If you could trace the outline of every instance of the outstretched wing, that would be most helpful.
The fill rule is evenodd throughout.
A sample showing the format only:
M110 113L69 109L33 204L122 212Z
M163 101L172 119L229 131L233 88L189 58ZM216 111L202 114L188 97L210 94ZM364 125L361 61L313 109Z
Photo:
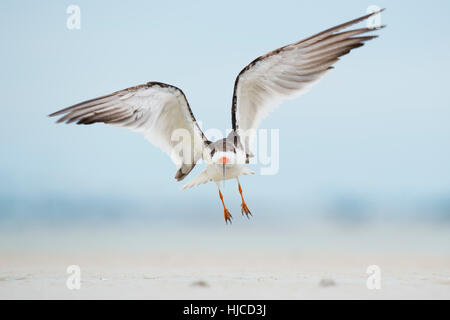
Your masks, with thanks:
M365 42L378 36L373 35L365 36L360 35L382 27L353 29L349 31L338 32L341 30L366 19L382 11L380 10L326 30L303 40L280 48L270 52L256 59L248 65L240 72L235 81L232 105L232 122L233 130L239 133L245 140L244 146L247 154L251 154L249 148L250 140L262 120L281 103L285 100L297 97L305 93L322 78L325 73L331 69L333 64L338 61L340 57L348 53L353 49L362 46Z
M81 124L90 124L101 122L127 128L133 131L143 134L145 138L168 154L176 165L178 170L175 177L179 181L186 177L201 157L203 148L208 142L198 125L183 92L176 87L167 84L156 82L148 82L148 83L129 88L107 95L80 103L53 113L48 116L61 116L57 122L61 122Z

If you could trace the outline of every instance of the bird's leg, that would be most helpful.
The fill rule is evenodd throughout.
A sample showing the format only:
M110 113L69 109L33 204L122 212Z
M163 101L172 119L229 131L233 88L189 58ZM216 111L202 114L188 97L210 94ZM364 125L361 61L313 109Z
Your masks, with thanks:
M224 211L224 218L226 223L230 222L231 224L231 220L232 216L226 207L224 202L222 193L221 192L219 187L218 191L219 189L219 195L223 205Z
M251 215L252 215L245 202L243 195L241 186L238 178L236 178L238 183L238 188L241 196L242 202L241 207L241 211L242 214L243 216L244 212L248 219L250 214Z

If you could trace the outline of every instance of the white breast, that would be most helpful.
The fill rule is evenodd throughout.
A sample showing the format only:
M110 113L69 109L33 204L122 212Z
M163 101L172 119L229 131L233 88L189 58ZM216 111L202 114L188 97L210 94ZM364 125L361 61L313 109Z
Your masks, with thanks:
M223 166L219 164L208 164L206 167L206 171L209 177L214 181L218 181L232 179L237 177L243 174L243 169L245 169L242 165L238 164L230 165L226 165L225 168L225 176L223 170Z

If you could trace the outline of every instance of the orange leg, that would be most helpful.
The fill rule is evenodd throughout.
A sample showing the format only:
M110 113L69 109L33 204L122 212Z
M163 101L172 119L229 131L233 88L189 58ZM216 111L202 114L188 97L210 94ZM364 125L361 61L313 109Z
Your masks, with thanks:
M222 193L221 192L219 188L219 195L223 205L224 209L224 218L226 223L230 222L231 224L231 220L232 216L226 207L224 202Z
M251 215L252 215L245 202L243 195L241 186L238 179L238 188L241 196L242 202L241 207L241 211L242 214L243 216L244 212L248 219L250 214Z

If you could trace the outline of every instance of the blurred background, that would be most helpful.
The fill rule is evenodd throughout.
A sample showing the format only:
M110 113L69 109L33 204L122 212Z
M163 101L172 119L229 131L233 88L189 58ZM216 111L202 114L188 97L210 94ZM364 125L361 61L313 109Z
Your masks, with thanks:
M1 1L0 6L0 86L2 91L0 126L0 248L5 252L62 248L75 250L89 248L164 248L169 255L171 248L230 250L307 249L388 251L432 253L448 258L450 253L450 91L448 87L450 41L445 35L450 28L450 3L444 0L426 4L379 1L293 1L223 2L197 1L170 3L159 1L72 1ZM213 183L184 191L174 178L175 168L167 156L139 135L123 129L103 125L81 126L56 124L47 114L75 103L148 81L161 81L180 87L186 95L196 117L207 128L229 129L232 92L235 77L244 66L262 54L364 14L370 4L385 8L380 21L388 27L376 33L381 36L342 58L334 70L307 94L296 100L285 103L262 123L262 128L279 129L280 139L279 171L276 175L243 177L241 181L247 203L253 214L252 220L241 217L239 192L233 180L224 184L224 198L234 218L233 226L225 226L220 200ZM81 30L69 30L66 26L67 8L72 3L81 8ZM203 169L198 165L191 177Z

